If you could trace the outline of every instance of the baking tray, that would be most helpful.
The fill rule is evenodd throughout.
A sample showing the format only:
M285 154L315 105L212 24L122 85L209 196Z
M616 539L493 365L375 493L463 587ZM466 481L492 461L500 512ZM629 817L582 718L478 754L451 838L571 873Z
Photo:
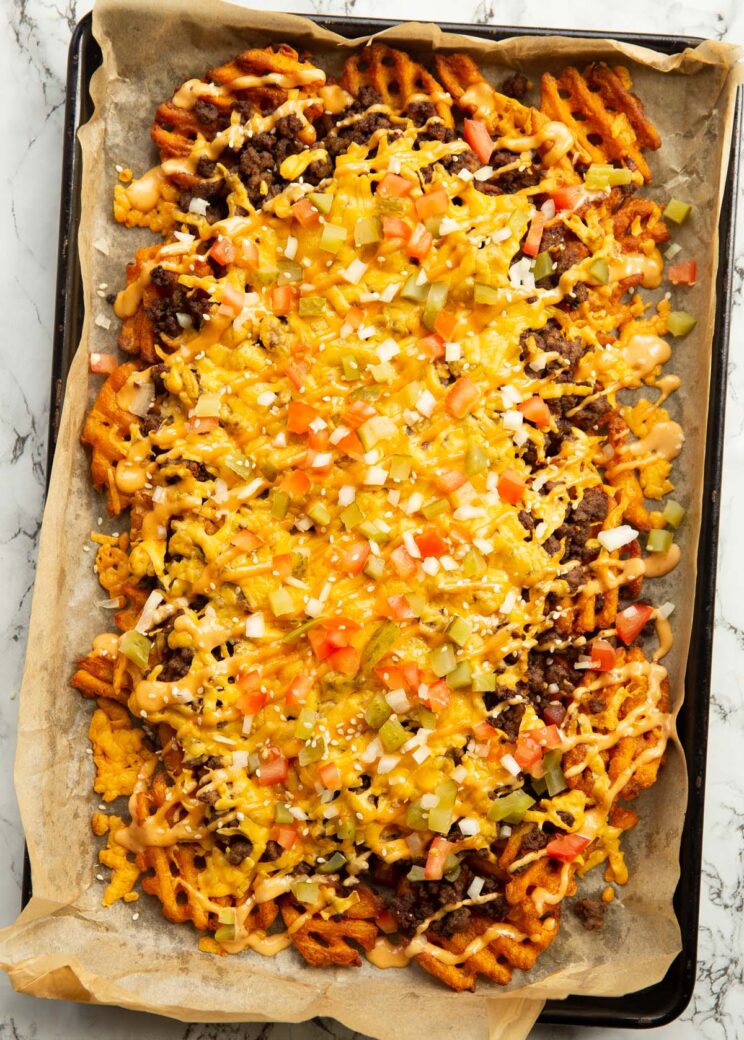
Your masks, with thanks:
M730 325L738 155L742 102L740 91L736 106L730 159L721 213L716 322L714 332L695 608L686 678L686 696L678 718L678 732L685 751L690 790L680 852L682 871L673 902L680 926L682 949L663 979L655 985L627 996L602 998L572 995L561 1001L547 1001L539 1022L550 1024L637 1028L662 1026L678 1017L689 1003L695 984L703 831L704 792L713 630L727 362ZM83 294L77 246L81 201L82 156L76 137L77 129L91 117L93 108L88 89L91 77L101 62L101 52L92 34L92 18L89 13L78 23L71 40L69 52L62 174L60 227L48 447L48 476L58 432L67 374L83 329ZM440 23L443 29L496 40L518 35L562 35L584 38L611 37L632 44L646 45L664 53L675 53L701 41L691 37ZM329 16L313 18L316 23L347 38L380 32L394 22ZM26 854L22 892L23 906L30 899L32 884L29 862Z

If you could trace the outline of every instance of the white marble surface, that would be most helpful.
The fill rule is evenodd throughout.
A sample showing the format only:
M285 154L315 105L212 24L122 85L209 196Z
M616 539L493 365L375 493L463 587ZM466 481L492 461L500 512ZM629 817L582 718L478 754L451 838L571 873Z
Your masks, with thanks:
M16 713L42 503L52 333L65 65L68 41L75 22L91 6L87 0L0 0L0 125L3 129L3 160L0 166L0 312L3 321L0 344L0 575L5 592L0 601L0 633L5 649L0 658L0 926L10 922L19 907L23 843L12 784ZM655 1040L736 1040L744 1037L744 778L740 767L744 737L744 601L740 595L744 557L741 526L744 507L744 370L739 355L744 329L744 220L740 220L729 386L708 773L698 982L691 1004L680 1021L651 1033ZM519 25L690 34L744 42L744 4L739 0L680 0L674 4L636 0L604 5L588 0L465 0L458 6L436 0L293 0L287 5L297 11L388 17L434 18ZM0 980L0 1040L127 1038L137 1033L150 1040L224 1040L349 1038L352 1034L328 1019L296 1026L191 1026L116 1010L45 1002L13 995L4 976ZM634 1032L540 1027L534 1030L534 1038L630 1038ZM284 7L288 0L254 0L254 6Z

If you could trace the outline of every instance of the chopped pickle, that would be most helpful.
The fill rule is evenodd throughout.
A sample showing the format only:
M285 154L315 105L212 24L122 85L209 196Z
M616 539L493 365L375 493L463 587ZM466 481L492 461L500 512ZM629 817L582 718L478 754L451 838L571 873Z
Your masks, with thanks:
M488 467L489 459L482 445L477 442L471 442L468 446L465 458L465 471L468 476L472 476L482 471Z
M503 822L509 824L515 824L521 822L526 812L535 804L535 800L522 790L516 790L493 801L488 812L488 818L493 822Z
M697 324L697 319L692 315L684 311L672 311L668 317L667 325L669 332L676 337L687 335Z
M360 439L367 452L381 440L388 439L396 436L398 432L398 426L393 420L386 416L376 415L362 423L357 432Z
M496 690L496 677L495 673L480 673L473 676L472 687L475 692L491 692Z
M400 292L400 298L411 302L422 303L427 299L429 287L429 283L425 278L421 284L419 282L419 272L417 271L410 275Z
M606 260L600 258L596 258L589 267L589 273L598 283L605 285L609 284L609 267Z
M449 509L449 504L447 500L443 498L433 500L423 506L421 511L427 519L431 519L443 513Z
M471 546L463 560L462 571L464 577L475 579L482 577L486 571L486 564L480 552L475 548Z
M275 821L280 824L290 824L294 822L294 818L289 810L288 806L278 801L275 806Z
M389 652L400 637L400 629L394 621L386 620L375 631L364 648L361 656L360 675L368 672Z
M428 811L423 809L418 800L409 805L406 813L405 822L408 827L414 830L428 830Z
M309 197L314 206L324 215L328 215L331 210L334 196L330 193L324 193L312 192Z
M676 529L680 526L683 521L687 511L678 503L672 500L667 500L662 516L666 522Z
M667 204L663 212L663 216L674 223L681 224L686 220L692 209L691 205L674 198L672 198Z
M320 240L320 248L328 252L337 253L346 242L347 232L345 227L327 222L323 225L323 229Z
M294 738L302 740L306 740L310 738L314 730L317 719L317 712L308 708L303 708L299 714L294 729Z
M348 530L352 530L364 521L364 514L356 501L353 501L350 505L343 509L339 515L344 527Z
M271 514L274 519L281 519L285 517L288 511L290 500L289 495L283 491L276 489L271 493Z
M425 870L423 866L413 864L406 876L409 881L414 882L421 882L426 880Z
M286 588L281 587L273 590L269 593L269 604L273 613L277 617L285 616L294 612L295 608L294 602L290 593Z
M461 689L470 685L472 676L470 661L460 661L452 671L447 674L447 683L451 689Z
M234 925L236 920L235 909L234 907L220 907L217 915L219 923L223 925Z
M449 289L448 283L443 281L434 281L429 287L423 311L422 320L424 324L428 329L432 330L437 316L444 307L446 303Z
M445 633L449 639L460 647L464 646L468 639L472 633L471 627L464 618L458 616L453 619L448 626Z
M320 884L316 882L300 881L294 881L291 885L291 891L295 898L300 902L312 906L318 903L320 896Z
M265 459L258 465L261 473L267 481L273 483L276 479L279 473L279 469L274 461L270 459Z
M336 833L339 839L343 841L354 841L356 834L356 823L353 817L346 817L339 820L337 826Z
M303 281L303 269L301 265L293 261L283 260L278 262L279 283L282 283Z
M649 552L667 552L671 546L673 541L673 536L671 531L663 529L654 529L649 534L647 540L647 548Z
M324 298L317 296L307 296L305 297L300 297L298 305L298 312L301 317L316 316L323 314L325 310L326 304Z
M376 694L370 704L365 714L365 722L372 728L378 730L385 724L392 714L392 710L382 694Z
M354 239L356 247L361 247L377 243L382 241L383 237L381 221L378 217L369 217L358 220L355 225L354 232Z
M298 757L299 764L302 766L321 760L326 754L326 746L324 738L318 738L306 744L300 750Z
M385 565L384 560L380 557L370 555L364 565L363 572L366 576L376 581L380 579L384 571Z
M357 527L361 535L368 539L376 542L382 544L388 541L390 537L389 532L381 529L378 525L378 521L368 521L366 520Z
M548 794L551 798L565 789L567 785L561 766L562 752L559 747L548 752L543 758L544 778Z
M259 269L253 272L252 277L253 284L264 287L274 284L279 279L279 271L277 267L266 266L262 265Z
M405 743L409 735L397 718L389 717L379 729L379 735L386 752L390 753L395 751Z
M326 526L330 523L332 518L329 510L323 501L316 501L309 506L307 510L308 517L318 526Z
M362 373L357 359L351 355L345 354L342 359L342 367L343 377L345 381L352 381L358 379Z
M448 674L455 668L457 663L454 649L451 644L446 643L441 646L433 650L429 654L429 664L437 677L442 677Z
M292 643L318 624L319 619L313 618L299 625L286 634L283 638L283 643Z
M149 656L151 648L151 641L143 634L132 629L122 634L119 638L119 651L133 663L138 667L143 670L147 668Z
M453 821L453 813L451 808L436 806L429 811L428 822L429 829L437 833L444 834L448 833Z
M501 301L501 296L498 290L489 285L482 283L476 282L474 286L473 296L474 304L490 306L496 305Z
M235 924L230 925L222 925L217 928L214 934L215 941L231 941L235 940L236 934Z
M545 250L537 254L531 269L535 282L537 282L553 274L555 268L549 251Z
M336 851L323 863L318 864L317 869L319 874L328 874L337 873L347 862L347 858L340 851Z
M439 783L434 791L438 799L438 806L442 808L454 808L459 790L456 782L450 778Z
M585 175L585 185L590 190L603 190L613 186L619 186L628 184L632 182L632 171L624 168L617 168L607 164L594 164L590 165Z
M397 482L404 481L408 479L411 473L412 467L412 457L405 455L393 455L390 461L389 475L391 479Z

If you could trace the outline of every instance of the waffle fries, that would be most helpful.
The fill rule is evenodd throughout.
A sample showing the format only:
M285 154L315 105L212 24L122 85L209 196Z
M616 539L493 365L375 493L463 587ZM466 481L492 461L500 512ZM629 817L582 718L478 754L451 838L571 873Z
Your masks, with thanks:
M642 152L661 144L624 71L599 64L542 77L539 109L494 88L466 54L439 53L426 64L376 42L348 58L338 84L288 45L247 52L177 89L157 110L152 132L162 163L115 196L116 220L161 231L165 240L137 252L114 308L122 321L119 345L133 360L110 370L84 426L93 480L115 517L129 509L130 532L98 540L96 568L120 633L99 637L71 680L84 696L99 701L90 726L99 792L106 801L128 797L127 812L93 816L93 833L108 838L99 860L113 871L104 902L136 898L135 884L159 901L167 919L199 930L201 950L218 955L293 949L312 967L416 964L454 990L473 990L479 978L501 985L530 970L558 934L562 904L600 863L609 882L627 881L620 839L638 817L624 805L656 781L670 727L666 615L639 598L679 559L663 513L645 504L666 495L683 434L659 403L619 404L622 389L663 388L670 303L651 310L641 291L661 284L666 227L659 205L634 193L651 175ZM649 622L657 624L658 650L649 647Z

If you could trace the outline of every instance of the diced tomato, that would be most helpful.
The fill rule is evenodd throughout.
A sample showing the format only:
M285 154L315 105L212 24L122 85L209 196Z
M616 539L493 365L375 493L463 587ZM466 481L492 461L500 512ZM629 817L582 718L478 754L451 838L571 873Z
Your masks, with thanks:
M340 560L338 566L344 572L351 575L355 575L361 572L370 554L370 549L368 541L359 541L347 550Z
M281 489L287 492L292 498L296 499L304 497L310 489L311 482L308 476L303 472L299 470L292 470L283 477L280 485Z
M697 265L694 259L675 264L670 266L667 271L668 277L672 284L695 285L697 274Z
M335 447L344 454L352 456L361 457L364 453L363 445L356 432L352 431L340 440Z
M245 530L239 532L231 538L231 545L235 546L243 551L250 552L259 547L262 543L262 539L251 531Z
M523 415L525 419L541 428L549 426L552 418L550 410L545 401L539 395L534 395L526 401L518 404L517 408Z
M439 489L445 494L449 495L453 493L461 487L467 482L467 476L459 471L453 470L446 470L434 475L434 481Z
M268 695L265 691L257 690L241 690L236 702L236 706L241 713L246 716L253 716L265 705L268 699Z
M294 297L292 287L288 285L280 285L272 288L271 293L271 308L276 315L282 316L287 314L293 309Z
M339 790L341 786L341 774L336 764L332 762L328 762L319 767L319 776L322 783L327 789L332 791Z
M271 833L272 840L276 841L281 847L287 850L291 849L297 840L298 834L297 829L294 825L278 824L272 828Z
M444 357L445 353L444 342L440 336L435 333L422 338L419 342L419 346L430 359L435 360Z
M394 620L405 620L412 619L415 615L405 595L393 595L386 600L389 607L390 615Z
M309 371L309 366L307 362L302 361L298 361L293 363L287 364L284 368L285 373L297 390L302 390L304 385L305 380Z
M607 640L595 639L592 644L590 656L594 666L600 671L610 671L615 667L616 659L616 650Z
M292 558L291 554L287 553L274 556L272 562L272 571L283 580L291 576L293 567Z
M308 639L315 655L318 660L325 660L337 650L347 647L349 642L348 637L349 633L358 629L359 625L345 618L338 617L324 620L322 624L315 628L310 629L308 633Z
M393 665L385 665L375 668L375 673L389 690L405 688L408 692L416 692L421 681L421 671L414 662L404 662L403 664Z
M469 146L476 154L483 164L488 163L494 148L494 143L489 133L486 125L483 121L475 119L464 119L464 137Z
M377 186L377 194L386 198L394 197L399 198L408 196L414 187L414 182L396 174L387 172Z
M89 355L89 368L92 373L101 374L110 374L117 368L118 364L117 359L114 355L91 352Z
M450 388L445 398L445 406L453 417L460 419L471 412L479 402L481 395L480 388L467 376L462 376Z
M329 473L333 465L333 459L328 460L329 453L324 450L319 452L309 447L304 459L304 466L312 470L314 474L320 475ZM318 462L318 458L321 454L324 458Z
M653 614L653 608L645 604L634 604L617 614L615 621L617 634L625 645L630 645L638 636Z
M305 704L308 694L312 688L313 684L313 677L306 675L298 675L291 682L286 695L285 702L288 707L292 707Z
M414 228L410 238L406 245L406 252L410 257L422 260L427 256L431 248L433 241L433 237L423 224L419 223Z
M511 469L507 469L500 475L497 486L498 493L501 499L511 504L519 504L522 500L526 484L524 478L515 471Z
M564 706L559 703L547 705L543 712L543 719L547 725L560 725L566 714L566 710Z
M428 685L426 699L431 710L437 713L445 710L451 702L452 693L446 682L442 678Z
M291 206L291 211L293 216L302 227L309 227L318 222L319 216L318 210L315 208L309 198L306 197L299 200Z
M529 738L543 748L552 749L560 746L561 742L561 737L556 725L552 724L547 726L539 727L527 731Z
M485 743L493 739L498 735L496 729L486 720L482 720L472 727L474 735L479 742Z
M320 661L325 660L333 652L335 648L328 638L327 632L322 627L317 627L309 630L307 634L311 647L316 658Z
M408 552L405 547L401 545L396 548L391 554L390 558L399 576L405 579L410 577L417 571L417 565L415 560Z
M327 428L317 430L310 429L308 432L308 443L309 447L316 451L321 452L326 450L329 444L330 432Z
M564 186L555 190L551 195L557 211L564 210L572 210L582 203L586 197L586 193L583 186L576 185L574 186Z
M245 294L228 283L224 283L221 302L217 313L233 317L237 317L242 311L244 304Z
M328 663L333 670L342 674L349 676L356 675L359 669L361 660L361 652L356 648L352 646L345 646L333 651L327 658Z
M214 416L195 416L188 419L186 426L186 431L198 434L202 434L210 432L219 426L219 419Z
M443 188L435 188L424 195L414 200L414 207L420 221L424 222L447 211L449 204L449 198L446 192Z
M437 836L433 840L429 849L425 869L425 878L428 880L440 880L443 876L445 864L452 848L453 844L441 836Z
M239 249L236 261L239 266L254 270L259 267L259 254L258 249L255 243L245 238L239 240Z
M209 251L208 255L218 263L223 266L234 262L238 252L230 239L226 237L219 237Z
M383 218L382 222L384 239L398 239L407 242L411 235L411 227L404 221L397 217L389 216Z
M376 924L381 931L386 934L392 934L398 931L398 925L395 918L389 910L384 910L376 916L375 921Z
M446 342L451 341L457 324L457 317L447 310L441 310L434 321L434 331Z
M288 406L287 421L287 428L290 433L299 434L303 434L307 433L311 423L320 416L318 412L313 406L297 400L291 400Z
M364 316L364 311L360 308L355 306L348 309L344 319L353 329L358 329L362 323Z
M522 246L522 251L525 255L533 257L537 255L540 250L540 245L546 221L545 215L538 211L533 218L528 233Z
M369 403L359 399L354 401L344 409L343 420L345 424L353 429L357 429L361 425L370 418L377 414L376 409Z
M514 757L521 769L528 771L542 759L543 750L539 742L533 739L530 731L519 735L514 756Z
M578 834L565 834L550 841L545 848L546 853L553 858L566 863L571 862L590 844L590 839Z
M267 760L262 760L256 775L260 785L265 786L269 786L286 780L288 773L288 761L279 751L274 750L272 757Z
M415 542L421 553L422 557L440 557L446 554L448 550L448 546L446 542L434 527L427 527L421 535L415 536Z
M339 633L344 634L358 631L361 627L359 623L349 618L340 615L336 615L322 620L322 626L330 633ZM346 643L337 643L338 646L346 645Z

